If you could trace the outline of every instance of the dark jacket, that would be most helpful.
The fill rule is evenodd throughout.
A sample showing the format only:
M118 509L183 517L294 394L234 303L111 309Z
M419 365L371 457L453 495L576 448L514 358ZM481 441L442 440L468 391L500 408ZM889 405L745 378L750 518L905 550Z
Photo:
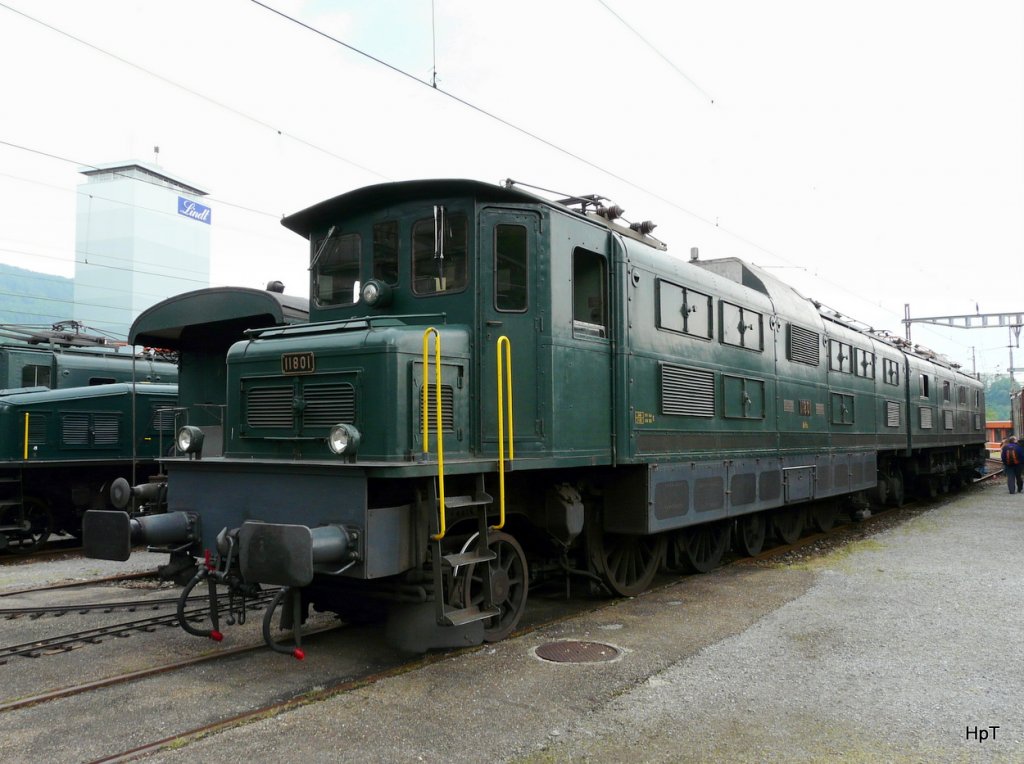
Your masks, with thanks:
M1024 448L1018 442L1008 443L1001 448L1001 460L1004 465L1020 465L1024 464ZM1011 452L1015 457L1010 457Z

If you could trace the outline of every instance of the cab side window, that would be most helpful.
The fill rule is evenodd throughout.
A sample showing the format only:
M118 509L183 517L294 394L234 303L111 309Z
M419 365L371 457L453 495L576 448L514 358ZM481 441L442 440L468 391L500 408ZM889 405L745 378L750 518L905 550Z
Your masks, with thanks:
M495 308L500 311L521 312L527 310L528 302L527 276L529 267L527 229L524 225L500 224L494 228L494 248Z
M31 387L40 386L51 387L51 370L49 366L37 365L26 365L22 370L22 387Z
M573 335L579 337L588 337L603 338L607 337L607 262L604 257L594 252L577 247L573 253Z
M357 300L356 287L359 277L361 238L358 234L334 235L314 240L312 246L316 269L315 297L318 305L351 305Z

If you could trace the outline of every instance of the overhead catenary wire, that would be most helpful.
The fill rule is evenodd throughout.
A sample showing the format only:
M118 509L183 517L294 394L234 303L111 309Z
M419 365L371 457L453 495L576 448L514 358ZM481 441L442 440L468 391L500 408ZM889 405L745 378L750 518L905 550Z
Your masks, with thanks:
M550 140L464 98L433 83L425 81L411 73L259 0L249 0L254 4L286 20L381 66L404 78L426 87L466 107L554 150L631 187L723 233L748 247L795 266L802 267L788 258L721 224L718 219L713 220L682 205L622 175L557 144ZM864 299L861 295L815 272L815 276L823 282L860 300ZM893 308L887 308L882 304L869 302L874 306L890 312L899 322L899 312Z
M0 2L0 7L7 10L91 49L159 80L170 86L188 93L204 101L273 132L345 163L353 167L385 180L392 179L354 160L323 147L241 110L222 102L172 79L109 51L86 40L76 36L10 5Z
M713 106L715 102L714 97L701 87L689 76L684 72L667 56L631 25L618 13L613 9L603 0L595 0L604 8L676 72L680 76L696 90L701 93Z
M656 199L677 210L714 228L739 241L776 259L788 262L793 262L774 251L755 243L750 239L651 190L595 163L505 119L477 106L471 102L437 87L436 81L428 83L386 62L332 37L261 2L251 0L255 4L292 21L389 69L435 90L477 112L496 120L509 127ZM296 140L370 172L372 171L321 147L286 134L270 123L242 112L183 85L54 27L0 2L0 6L23 16L67 37L205 100L241 116L277 133ZM830 280L819 276L823 282L863 300L860 295ZM899 322L898 312L877 302L870 302L875 306L890 311ZM379 173L372 173L381 177Z

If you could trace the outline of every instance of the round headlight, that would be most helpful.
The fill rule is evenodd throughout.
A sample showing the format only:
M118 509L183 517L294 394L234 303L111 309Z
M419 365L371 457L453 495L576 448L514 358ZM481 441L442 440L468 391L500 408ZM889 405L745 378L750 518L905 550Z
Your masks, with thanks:
M363 303L370 307L385 307L390 303L391 291L387 284L377 279L370 279L361 287L361 298Z
M377 302L380 296L380 290L379 285L372 281L368 281L364 286L362 290L362 297L364 302L372 306Z
M352 454L357 450L360 440L360 435L358 430L354 426L347 424L337 424L330 429L327 441L328 445L331 451L336 454Z
M176 439L178 450L187 453L191 453L200 452L203 440L203 433L200 428L193 426L185 426L179 429Z

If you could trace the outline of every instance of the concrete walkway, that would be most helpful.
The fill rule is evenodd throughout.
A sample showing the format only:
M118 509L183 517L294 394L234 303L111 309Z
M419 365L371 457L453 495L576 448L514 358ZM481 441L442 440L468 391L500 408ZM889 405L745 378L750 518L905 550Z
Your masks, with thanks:
M901 526L802 566L764 568L740 563L518 638L469 651L362 689L156 755L158 761L392 762L397 761L533 762L716 761L892 761L925 762L1024 761L1024 639L1022 549L1024 542L1024 496L1007 494L1004 485L993 484L952 499ZM539 660L532 652L537 646L563 639L599 641L622 650L615 662L564 665ZM302 670L284 658L281 671Z

